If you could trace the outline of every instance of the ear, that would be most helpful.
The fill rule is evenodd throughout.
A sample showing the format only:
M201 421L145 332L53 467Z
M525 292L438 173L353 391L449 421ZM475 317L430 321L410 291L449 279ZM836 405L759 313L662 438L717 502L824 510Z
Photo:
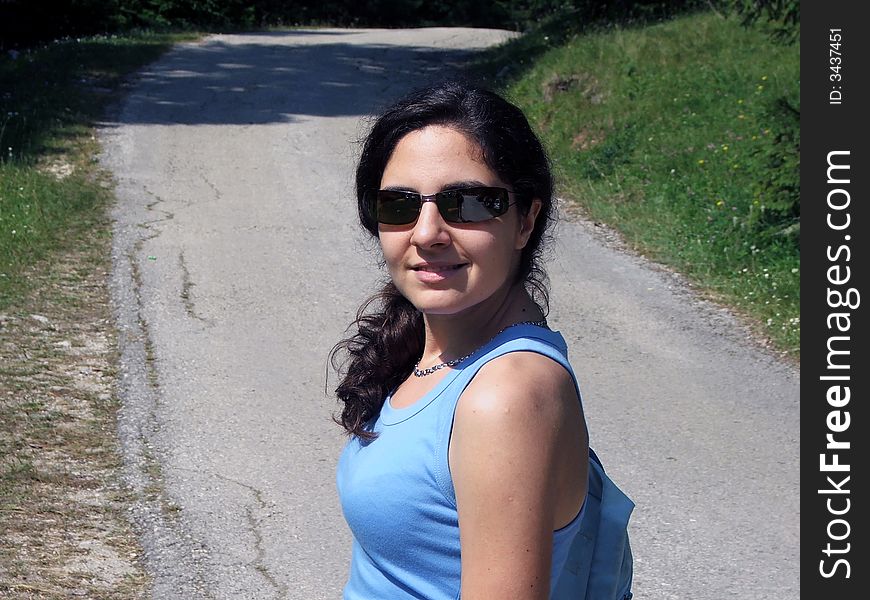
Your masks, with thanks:
M542 203L540 199L534 198L529 208L528 212L520 217L519 230L517 235L515 249L522 250L526 245L534 229L537 217L542 207Z

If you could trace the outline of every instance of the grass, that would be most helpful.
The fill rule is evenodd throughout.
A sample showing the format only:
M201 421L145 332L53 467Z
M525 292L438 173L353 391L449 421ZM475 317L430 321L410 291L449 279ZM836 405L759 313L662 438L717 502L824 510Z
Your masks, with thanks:
M141 564L141 549L126 515L131 495L119 479L120 464L115 419L118 403L114 390L116 350L108 292L112 227L106 211L112 200L111 181L98 167L94 126L117 99L128 74L159 57L174 42L194 36L144 34L62 41L16 56L0 55L0 290L0 532L0 596L12 598L65 598L71 593L93 598L134 599L147 596L148 578Z
M154 60L174 42L188 36L161 34L141 34L126 36L100 37L58 42L20 54L15 58L8 54L0 56L0 214L0 311L26 295L30 285L23 273L38 262L51 259L52 253L75 246L79 237L93 228L111 198L107 184L95 164L98 148L93 136L93 129L129 73Z
M26 297L19 299L0 315L0 532L0 598L66 598L71 592L92 598L133 600L146 597L148 578L141 564L141 550L126 515L131 496L119 479L121 461L115 436L118 401L114 394L116 352L106 280L110 266L108 220L104 217L90 233L80 235L76 246L23 270L30 283Z
M492 82L500 71L497 85L526 112L549 147L562 193L578 203L590 219L616 227L632 246L655 260L675 267L711 296L748 317L774 348L799 361L800 323L800 263L798 247L799 226L775 230L762 227L770 212L759 192L759 179L764 178L764 152L778 133L769 108L782 96L799 106L799 47L775 46L763 32L744 28L734 19L703 13L642 27L590 31L550 45L545 31L533 32L492 52L477 68Z

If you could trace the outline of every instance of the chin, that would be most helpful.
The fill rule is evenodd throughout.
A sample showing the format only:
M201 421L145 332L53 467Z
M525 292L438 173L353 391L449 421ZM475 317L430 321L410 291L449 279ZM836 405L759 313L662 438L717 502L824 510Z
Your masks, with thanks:
M475 289L458 289L454 287L439 289L431 287L422 289L415 284L406 286L398 286L400 291L417 310L426 315L458 315L485 303L497 294L498 288L492 289L482 286L468 286Z
M451 303L411 303L422 313L428 315L449 315L458 314L469 307L465 305L458 305Z
M431 307L433 308L418 307L418 310L422 313L426 315L437 315L442 316L453 315L461 313L466 307L459 308L449 307Z
M427 294L408 299L421 313L428 315L458 315L476 306L482 302L482 299L476 298L471 298L467 296L458 297L451 295L446 295Z
M433 294L405 294L405 296L414 307L422 313L430 315L448 315L460 312L469 306L468 302L454 298L446 298L441 294Z

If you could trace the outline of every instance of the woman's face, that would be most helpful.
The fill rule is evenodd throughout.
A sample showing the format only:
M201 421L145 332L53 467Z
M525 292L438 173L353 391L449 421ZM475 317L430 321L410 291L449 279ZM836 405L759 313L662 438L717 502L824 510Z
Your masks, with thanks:
M479 223L448 223L443 220L434 202L425 202L415 223L404 225L379 225L379 238L386 264L395 286L418 309L427 314L455 314L484 302L498 290L511 283L521 250L526 244L531 233L539 204L535 203L527 216L521 216L514 204L503 216ZM447 126L428 126L408 134L399 141L383 173L380 187L417 192L426 195L452 188L478 186L511 188L483 162L481 149L461 132Z

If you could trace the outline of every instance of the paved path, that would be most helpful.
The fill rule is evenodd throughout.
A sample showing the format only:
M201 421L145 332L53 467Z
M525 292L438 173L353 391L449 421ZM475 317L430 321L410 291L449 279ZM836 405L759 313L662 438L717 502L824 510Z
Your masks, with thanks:
M338 598L347 572L350 541L335 494L333 469L344 438L329 418L337 406L325 391L326 355L378 278L377 256L355 225L351 174L366 115L411 86L441 73L472 50L506 38L506 32L464 29L320 30L212 37L199 44L181 45L144 72L115 119L102 131L106 162L118 179L113 284L123 354L120 387L124 403L119 424L129 479L137 493L135 512L155 579L154 598L287 598L311 600ZM745 333L726 313L693 299L676 278L602 242L592 227L567 217L559 228L550 269L553 282L551 324L566 335L583 388L593 444L614 477L638 503L631 531L636 557L636 591L639 598L799 598L798 373L750 346Z

